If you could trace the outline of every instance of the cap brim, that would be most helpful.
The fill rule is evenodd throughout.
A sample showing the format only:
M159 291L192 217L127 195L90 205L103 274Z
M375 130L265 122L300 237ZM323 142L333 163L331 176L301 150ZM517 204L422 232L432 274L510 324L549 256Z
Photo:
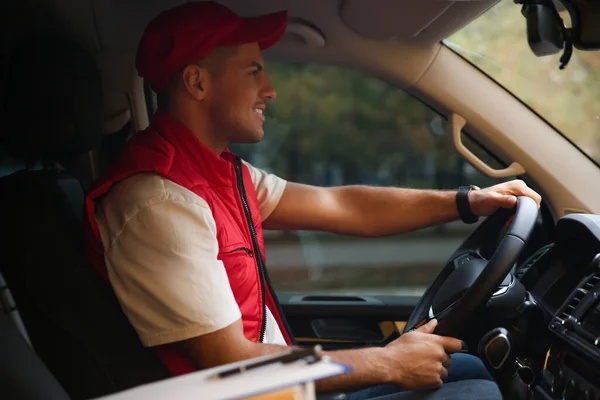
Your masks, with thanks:
M276 44L282 37L287 25L287 10L251 18L245 18L238 28L226 39L222 45L236 45L250 43L258 43L261 50L268 48Z

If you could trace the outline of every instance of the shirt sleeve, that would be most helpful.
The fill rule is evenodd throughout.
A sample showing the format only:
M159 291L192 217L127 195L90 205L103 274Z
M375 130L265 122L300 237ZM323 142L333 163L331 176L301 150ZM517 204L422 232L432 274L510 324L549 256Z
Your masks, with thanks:
M266 220L275 208L280 200L285 188L287 182L283 179L275 175L253 166L249 162L244 161L250 172L257 196L262 220Z
M218 247L216 236L216 225L209 207L202 199L193 202L169 199L148 204L128 218L121 231L115 238L105 254L110 281L123 309L145 346L153 346L182 340L209 333L224 328L240 318L241 314L232 292L223 263L217 259Z

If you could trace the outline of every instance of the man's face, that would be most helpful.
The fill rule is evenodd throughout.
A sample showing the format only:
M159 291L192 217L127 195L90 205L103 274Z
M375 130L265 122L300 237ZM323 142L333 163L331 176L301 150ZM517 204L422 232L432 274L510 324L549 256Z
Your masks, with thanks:
M276 94L274 88L268 79L264 70L264 61L258 45L255 43L237 46L221 63L221 70L210 75L210 87L205 100L209 108L209 116L211 120L215 135L221 136L229 142L248 143L254 143L260 141L264 135L263 125L265 120L264 113L267 101L275 98Z

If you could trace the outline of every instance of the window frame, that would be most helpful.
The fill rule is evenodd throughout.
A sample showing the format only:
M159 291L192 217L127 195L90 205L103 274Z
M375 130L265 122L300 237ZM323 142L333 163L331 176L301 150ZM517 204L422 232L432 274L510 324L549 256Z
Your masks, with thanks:
M600 168L600 160L597 161L582 149L571 139L546 118L526 103L519 97L478 66L466 58L451 46L449 46L446 42L454 43L448 39L444 39L440 44L455 54L484 76L494 83L508 94L514 99L536 116L553 130L561 136L572 146L599 168Z

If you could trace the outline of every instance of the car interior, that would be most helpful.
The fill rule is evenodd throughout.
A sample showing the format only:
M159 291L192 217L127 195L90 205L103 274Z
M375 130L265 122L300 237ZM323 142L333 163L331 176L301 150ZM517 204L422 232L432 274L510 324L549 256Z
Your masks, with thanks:
M582 122L593 136L585 147L523 98L447 39L501 7L517 14L534 64L554 56L550 69L572 73L582 58L600 48L600 28L592 22L600 16L600 1L570 0L382 1L354 0L221 1L240 16L253 16L288 9L289 24L281 42L264 53L267 62L307 63L352 69L386 82L437 112L450 127L447 137L458 157L484 176L502 181L517 176L543 196L540 209L530 198L520 198L516 208L499 210L462 237L420 293L383 294L327 291L312 292L276 290L285 316L298 345L320 344L325 350L384 345L435 316L440 322L436 333L460 337L486 364L506 399L600 399L600 199L598 154L592 145L600 146L600 77L586 81L594 95L584 104L596 120ZM151 349L143 347L109 286L97 273L86 257L83 242L85 192L103 172L130 136L148 125L156 106L156 96L134 70L135 50L146 24L161 11L182 3L178 1L24 0L0 4L0 120L0 219L3 229L0 264L0 397L8 399L92 399L170 377ZM499 72L512 66L494 66ZM496 162L491 164L480 149Z

